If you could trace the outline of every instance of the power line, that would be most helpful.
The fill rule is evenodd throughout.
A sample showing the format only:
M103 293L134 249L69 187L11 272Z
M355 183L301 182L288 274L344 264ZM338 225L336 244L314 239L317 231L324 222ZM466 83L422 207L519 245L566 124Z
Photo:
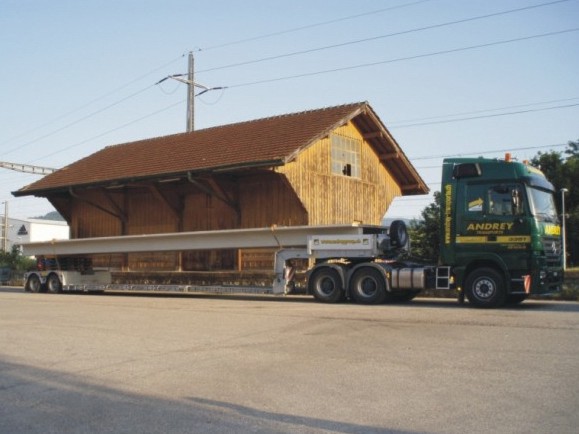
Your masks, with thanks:
M566 31L556 32L503 41L456 49L384 61L304 74L235 85L229 87L238 87L302 77L371 66L375 65L443 54L501 44L529 39L554 35L571 31L575 31L579 29L572 29ZM370 40L429 29L511 13L569 1L570 0L558 0L550 2L484 15L405 31L341 44L271 57L276 58L305 53L313 51L358 43ZM13 152L40 140L51 136L65 129L91 117L135 96L147 89L146 88L66 125L48 134L37 138L6 152L6 154ZM352 16L288 30L283 32L275 32L278 34L301 30L305 28L332 23L355 18L424 2L430 0L424 0L396 7L382 9ZM77 111L114 93L166 66L178 59L174 59L163 65L88 103L56 119L59 119ZM454 122L462 120L475 119L479 117L433 122L432 123ZM255 39L255 37L222 45L231 45ZM398 128L432 124L430 123L422 123L401 126ZM499 116L518 113L517 112L489 115L484 117ZM249 63L267 60L272 58L266 58L244 63ZM258 40L275 34L270 34L257 37ZM541 109L547 110L564 106ZM229 67L240 65L240 64L224 66ZM204 71L210 71L220 68L214 68Z
M579 100L579 95L577 97L558 99L522 104L513 105L472 111L441 115L419 118L409 119L389 122L388 127L403 127L413 123L446 118L452 118L457 116L461 116L477 114L509 109L528 107L532 106L564 102Z
M363 64L328 70L283 77L233 85L228 87L239 87L248 86L302 77L366 67L406 60L422 58L486 47L515 42L562 34L577 31L579 28L570 29L506 40L499 41L471 46L422 54L413 56ZM50 136L58 132L124 101L135 96L151 87L150 86L104 108L90 114L61 128L9 151L6 154L13 152L18 149L31 144L39 140ZM155 112L125 124L121 126L75 145L68 147L44 157L50 156L87 142L88 141L117 130L154 115L174 106L181 103L181 102ZM547 108L504 113L484 116L458 119L440 122L453 122L484 117L501 116L544 110L577 106L578 104L565 105Z
M42 124L32 128L29 128L24 132L10 138L0 143L0 146L25 136L33 132L50 125L100 101L124 89L134 83L170 65L181 58L186 54L184 54L176 58L172 59L172 60L141 75L110 91L94 99L48 121ZM115 103L106 107L109 108L117 104ZM129 98L125 98L118 102L124 101ZM98 111L93 114L100 113L100 111ZM67 125L60 130L68 127ZM42 136L39 140L46 137ZM18 149L23 146L26 146L26 144L19 147ZM83 121L86 117L82 119Z
M513 9L482 15L467 18L448 22L425 26L407 30L361 39L304 50L266 57L212 68L199 71L197 73L207 72L248 65L277 59L284 58L326 50L348 46L392 37L428 30L490 18L508 14L515 13L537 8L570 1L571 0L556 0L550 2Z
M42 136L36 138L3 153L3 155L9 154L16 151L28 146L48 137L50 137L58 133L91 117L132 98L144 92L155 85L150 85L145 88L138 91L128 96L105 107L95 111L85 116L67 124L53 131Z
M231 46L263 39L304 30L349 20L393 10L408 7L427 2L432 0L420 0L405 4L381 9L358 14L307 25L288 29L257 36L242 39L208 47L198 50L201 51L207 51Z
M513 148L504 148L500 149L476 151L472 151L467 153L453 154L444 154L427 156L417 157L409 157L411 161L445 158L459 157L463 156L476 155L480 155L492 153L501 153L505 152L518 151L538 149L543 149L560 147L567 146L567 144L557 144L549 146L533 146Z
M185 100L181 100L156 111L148 114L137 119L135 119L117 127L111 129L92 137L49 154L40 157L34 160L35 161L52 156L89 142L98 138L100 138L106 135L151 117L170 109L185 102Z
M509 115L522 114L559 109L574 107L579 106L579 102L574 104L570 104L541 108L515 111L500 113L476 116L467 117L445 120L434 121L426 122L419 122L417 123L391 127L392 128L404 128L421 126L450 123L457 122L480 119L488 118L505 116Z
M433 52L398 58L343 67L305 73L268 79L254 81L229 85L228 88L237 88L270 83L325 74L353 70L403 61L412 60L465 51L494 46L546 37L579 31L579 28L568 29L523 37L510 39L452 49L444 50Z

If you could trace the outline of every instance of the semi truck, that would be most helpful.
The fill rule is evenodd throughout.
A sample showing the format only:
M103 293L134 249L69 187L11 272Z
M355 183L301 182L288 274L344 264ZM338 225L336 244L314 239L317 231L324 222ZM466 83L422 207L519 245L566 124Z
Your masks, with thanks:
M92 268L91 255L116 253L265 248L275 248L273 283L270 288L256 290L287 295L294 289L295 259L305 260L309 265L305 275L305 290L320 302L333 303L349 300L364 304L376 304L391 301L409 301L424 289L454 291L460 303L467 299L474 307L489 308L498 307L506 303L520 303L530 295L547 295L561 290L563 279L561 228L555 206L553 186L538 169L525 162L513 161L507 153L504 159L474 158L453 158L443 160L440 217L440 257L438 263L432 264L406 259L411 246L406 225L399 219L388 227L365 225L303 226L280 227L90 238L23 244L23 254L37 257L38 269L25 274L25 290L35 292L55 292L79 290L142 289L193 291L244 292L257 289L224 285L121 285L112 283L111 270Z

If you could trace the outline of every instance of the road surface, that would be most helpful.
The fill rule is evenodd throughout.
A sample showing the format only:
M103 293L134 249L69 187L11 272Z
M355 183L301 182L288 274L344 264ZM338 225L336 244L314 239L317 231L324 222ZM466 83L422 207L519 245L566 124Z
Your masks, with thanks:
M0 433L220 433L227 432L288 433L576 433L579 426L579 303L529 301L515 307L496 310L480 310L458 305L454 300L420 299L401 305L362 306L353 304L325 305L303 297L224 297L197 295L59 295L22 293L20 289L0 288Z

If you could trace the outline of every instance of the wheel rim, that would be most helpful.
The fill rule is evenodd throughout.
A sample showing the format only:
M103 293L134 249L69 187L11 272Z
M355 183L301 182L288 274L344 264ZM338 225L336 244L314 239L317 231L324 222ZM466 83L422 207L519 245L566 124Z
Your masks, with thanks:
M474 283L473 292L476 297L482 300L487 300L493 297L496 292L496 283L491 279L487 277L484 277L479 279Z
M31 292L39 292L41 284L40 283L40 279L32 277L34 278L30 278L29 283L29 288Z
M332 279L328 277L324 277L318 284L318 287L319 291L325 295L329 295L333 293L334 292L336 287L335 283Z
M364 277L360 282L358 286L359 292L362 295L366 297L370 297L374 295L378 290L378 284L374 278L368 277Z
M47 284L49 292L59 292L60 290L60 283L59 279L55 276L51 275L48 280Z

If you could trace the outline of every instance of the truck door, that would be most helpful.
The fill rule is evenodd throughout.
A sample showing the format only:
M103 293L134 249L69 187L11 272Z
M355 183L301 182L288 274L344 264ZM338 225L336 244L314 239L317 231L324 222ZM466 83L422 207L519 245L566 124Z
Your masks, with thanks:
M489 183L479 183L474 182L460 184L458 197L464 198L462 211L457 210L456 251L457 257L462 257L464 261L468 261L485 258L496 262L505 264L509 269L516 265L512 262L518 259L512 255L526 249L530 241L526 220L522 218L524 214L523 191L522 186L515 184ZM519 255L518 261L526 262L526 257Z

